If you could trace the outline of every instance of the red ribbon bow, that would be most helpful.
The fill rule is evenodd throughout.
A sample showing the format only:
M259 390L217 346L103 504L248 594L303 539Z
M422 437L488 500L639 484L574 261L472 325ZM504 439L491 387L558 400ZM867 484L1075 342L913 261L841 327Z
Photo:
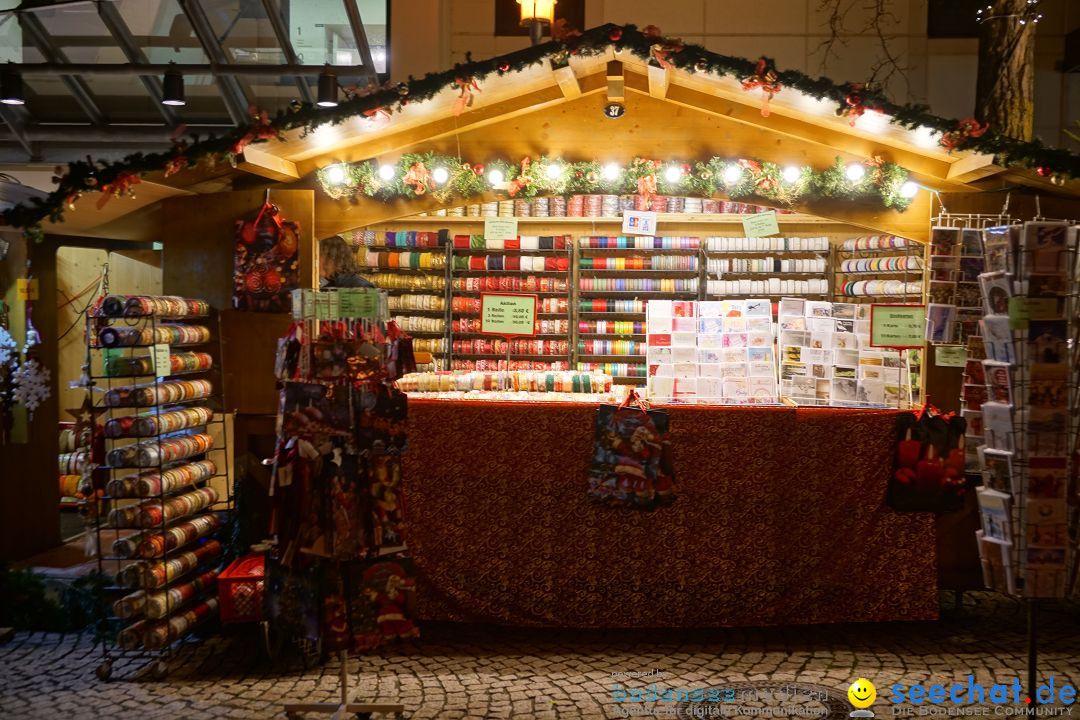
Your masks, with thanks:
M769 103L774 95L780 91L782 87L778 80L776 72L764 56L757 63L754 74L742 80L742 86L744 90L749 91L756 88L761 88L763 92L763 98L761 113L762 117L769 117Z
M113 196L121 196L132 192L131 187L141 182L139 176L133 172L126 171L119 174L112 182L104 184L100 189L102 196L97 203L97 207L99 210L103 208Z
M681 40L675 39L661 43L653 44L650 49L652 56L662 69L671 69L675 66L668 60L668 56L682 51L684 46Z
M422 162L415 162L409 169L403 179L404 184L412 186L414 191L415 195L419 196L425 194L431 182L430 172L427 170Z
M278 137L277 131L272 127L269 115L267 111L259 111L254 106L250 106L249 112L254 120L254 124L250 128L242 137L235 142L231 149L233 154L237 155L241 154L246 146L256 140L268 140Z
M967 118L959 122L956 129L952 131L944 133L941 138L940 145L950 151L954 150L964 143L968 138L977 138L983 135L989 128L989 123L982 125L974 118Z
M480 89L476 80L471 77L463 78L459 77L454 80L454 85L460 89L460 94L453 107L453 112L455 116L462 114L467 107L471 107L474 98L473 95L474 91L478 93Z
M532 184L532 178L528 176L531 163L530 157L524 157L521 163L521 170L518 176L508 183L508 192L509 196L513 197L522 190Z

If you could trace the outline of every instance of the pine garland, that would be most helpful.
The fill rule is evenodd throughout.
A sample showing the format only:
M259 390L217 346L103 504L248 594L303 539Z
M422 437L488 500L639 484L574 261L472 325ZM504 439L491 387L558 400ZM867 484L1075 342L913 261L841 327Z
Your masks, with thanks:
M822 199L874 201L887 208L904 211L912 201L900 192L909 175L902 167L873 158L865 162L866 174L858 183L850 181L840 157L834 165L819 172L807 167L800 167L797 179L785 181L779 164L743 158L731 159L716 157L694 163L665 163L647 158L634 158L613 178L605 178L603 165L596 161L566 162L545 156L523 158L517 165L500 159L484 164L461 163L457 157L432 153L404 154L394 165L378 166L373 161L327 166L316 173L321 186L331 198L355 201L365 196L383 201L433 198L440 203L468 200L486 192L501 191L511 198L531 198L540 195L592 194L685 195L708 197L722 195L735 199L758 199L785 206ZM505 180L496 186L489 176L493 170L499 170ZM737 168L738 178L728 182L725 172ZM436 181L435 170L445 171L446 179L442 183ZM677 170L677 178L668 179L668 168ZM380 171L388 167L394 172L386 179Z
M171 174L185 169L234 161L247 145L281 137L285 131L302 129L305 134L324 124L336 125L356 117L377 118L401 110L406 104L426 101L447 88L460 88L464 81L481 83L490 76L517 72L536 64L565 65L570 56L596 56L612 47L662 67L673 67L694 74L705 73L734 78L748 88L761 88L770 96L791 89L834 104L838 115L855 118L868 110L881 111L892 123L912 130L923 126L940 134L942 147L995 155L999 164L1030 168L1058 183L1080 176L1080 156L1063 149L1051 148L1038 140L1027 142L1001 135L969 119L960 121L932 115L926 105L893 103L880 90L855 83L836 83L824 77L813 78L797 70L776 70L771 59L750 60L711 52L704 47L661 36L657 28L607 24L581 33L561 33L560 39L487 60L475 61L469 56L450 70L433 73L398 84L362 89L334 108L319 108L309 103L295 102L272 118L253 109L250 123L217 137L200 138L196 135L163 153L135 153L115 162L87 159L56 168L56 189L44 198L10 208L0 215L0 224L23 228L32 237L41 238L41 222L61 222L66 210L85 192L103 192L105 198L131 194L139 178L156 171Z

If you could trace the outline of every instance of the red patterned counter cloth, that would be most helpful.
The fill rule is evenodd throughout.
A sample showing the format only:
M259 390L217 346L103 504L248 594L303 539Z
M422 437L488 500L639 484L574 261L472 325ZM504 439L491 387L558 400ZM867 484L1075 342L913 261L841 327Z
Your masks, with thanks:
M880 410L705 407L668 407L679 502L651 513L601 507L588 501L586 476L593 447L595 405L411 400L407 432L417 439L403 468L405 504L409 513L408 541L417 575L417 616L422 620L470 621L525 626L600 627L708 627L935 619L939 611L933 515L898 514L885 507L885 496L893 458L897 412Z

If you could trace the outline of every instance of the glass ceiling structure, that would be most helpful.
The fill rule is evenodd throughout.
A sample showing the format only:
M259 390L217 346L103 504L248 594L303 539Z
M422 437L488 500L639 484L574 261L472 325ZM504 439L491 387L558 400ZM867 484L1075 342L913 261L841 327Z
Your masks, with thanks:
M0 0L0 63L12 63L21 75L25 105L0 105L0 162L54 162L91 152L97 157L115 157L140 149L161 149L177 131L212 133L245 121L250 105L272 113L296 99L315 100L319 73L329 64L343 87L383 80L387 77L389 0ZM175 62L183 72L186 107L171 107L161 104L166 64Z

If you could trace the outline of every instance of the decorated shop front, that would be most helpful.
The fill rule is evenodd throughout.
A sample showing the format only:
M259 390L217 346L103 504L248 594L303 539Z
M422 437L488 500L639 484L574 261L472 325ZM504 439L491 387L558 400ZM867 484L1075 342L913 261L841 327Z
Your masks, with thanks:
M7 222L33 228L98 190L123 198L138 181L193 186L210 176L264 178L271 189L201 194L161 202L166 292L204 298L220 309L226 406L237 408L237 447L256 448L277 413L310 423L316 397L280 400L277 381L332 385L357 378L357 353L306 366L285 363L277 339L316 344L329 333L356 351L357 315L342 310L377 287L402 361L391 373L408 399L386 422L407 434L409 450L372 492L370 508L390 508L372 549L407 546L419 619L578 627L755 625L936 618L942 558L963 557L979 573L973 527L937 538L935 512L972 510L988 441L978 392L974 369L994 287L1018 298L1020 287L984 280L992 262L983 231L1011 221L1001 203L950 216L941 201L1015 184L1064 198L1072 195L1080 160L1066 152L1010 140L971 120L944 119L856 84L840 84L683 44L650 28L605 26L491 60L472 62L404 84L353 94L332 109L303 106L274 118L258 114L244 131L116 165L72 163L46 205L6 212ZM271 538L314 554L343 552L330 527L316 548L288 516L298 484L282 475L317 429L283 424L266 483L276 502ZM981 550L985 568L992 550L1023 578L1028 555L983 530ZM1065 227L1062 237L1060 302L1071 295L1075 234ZM1071 553L1031 559L1064 583ZM1003 511L1021 534L1024 520L1018 498ZM1021 258L1026 235L1019 233L1009 251Z

